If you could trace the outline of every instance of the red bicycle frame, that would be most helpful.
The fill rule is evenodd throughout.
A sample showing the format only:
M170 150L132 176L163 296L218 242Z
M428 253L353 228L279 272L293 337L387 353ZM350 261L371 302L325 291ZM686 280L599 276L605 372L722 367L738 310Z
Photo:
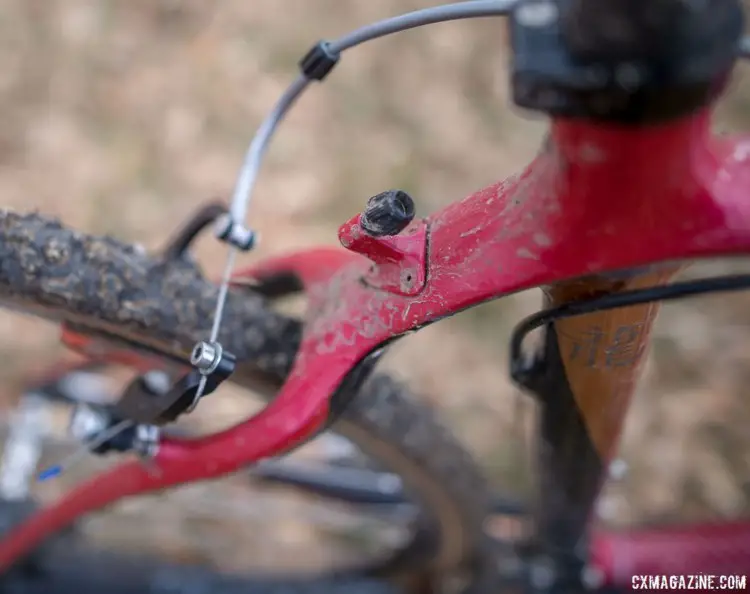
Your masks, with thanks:
M553 306L591 296L668 283L687 260L750 254L750 137L717 138L710 131L709 108L669 122L635 128L570 119L553 119L548 141L531 164L519 175L487 187L430 216L416 221L396 237L363 236L358 215L340 227L339 237L346 249L323 248L272 259L238 274L235 281L292 273L302 281L310 301L302 341L291 373L276 399L258 415L224 432L197 440L164 440L151 466L127 461L85 483L11 532L0 544L0 568L7 567L45 538L82 515L126 497L230 473L259 460L288 450L327 426L331 409L344 405L339 388L354 370L393 339L481 303L534 287L543 287L547 305ZM581 542L608 465L614 455L658 306L650 304L594 313L555 322L547 331L543 351L547 365L540 380L542 459L538 530L547 546L571 550ZM594 533L590 557L611 582L629 588L638 574L737 573L746 570L750 552L749 523L618 534ZM123 358L114 347L106 357L138 367L153 367L153 362ZM92 345L85 337L68 334L68 343L84 351Z

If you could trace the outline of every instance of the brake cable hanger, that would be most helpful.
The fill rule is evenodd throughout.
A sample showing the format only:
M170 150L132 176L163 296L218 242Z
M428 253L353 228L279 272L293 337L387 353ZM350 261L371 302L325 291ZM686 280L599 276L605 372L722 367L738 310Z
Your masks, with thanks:
M190 360L194 370L166 390L155 390L145 376L138 378L126 389L118 415L111 416L104 429L69 457L41 474L40 480L55 476L90 452L139 450L149 458L158 450L158 425L173 421L180 414L192 411L203 396L212 392L234 372L235 357L223 348L218 339L230 283L238 251L248 252L257 244L257 233L244 225L251 197L261 164L277 127L312 81L323 81L338 63L342 52L372 40L425 25L454 20L507 15L521 0L468 0L415 11L364 26L334 41L321 41L312 47L299 63L301 73L286 90L258 129L246 153L232 197L230 210L215 220L214 237L230 245L217 297L209 339L195 344ZM518 325L514 333L511 345L511 375L518 384L525 385L535 362L526 360L521 353L522 338L534 327L542 326L556 318L576 314L571 311L540 312ZM686 296L685 287L673 288L675 295L669 294L669 287L663 289L664 293L650 294L648 288L618 298L649 301ZM738 48L738 58L750 58L750 38L744 38ZM524 3L529 8L556 8L552 0L537 0ZM134 419L123 413L141 409L144 402L149 402L148 413ZM111 447L111 441L125 432L133 436L119 441L132 445ZM596 302L578 306L599 309L618 305ZM709 280L707 285L692 288L694 293L716 290Z
M102 411L83 411L81 413L108 417L100 432L88 437L80 448L62 461L39 474L38 480L46 480L57 476L90 453L103 453L110 450L123 451L146 448L145 454L151 458L158 449L158 425L173 421L179 414L192 411L202 397L214 391L234 371L235 357L223 348L218 339L230 283L238 251L248 252L257 244L257 233L244 225L249 204L262 161L279 124L312 81L322 81L338 63L341 53L366 42L420 26L455 20L506 15L519 0L469 0L415 11L366 25L334 41L320 41L311 48L299 63L301 73L286 90L257 130L247 151L233 193L229 212L217 217L214 226L214 237L230 245L217 297L209 339L195 344L190 360L194 370L180 380L169 390L154 390L145 377L136 378L126 390L121 401L149 402L150 418L133 419L121 412L136 410L139 406L116 406L117 414L104 415ZM132 435L113 448L109 442L127 433ZM148 434L148 440L139 439L138 434Z
M218 219L214 231L217 238L230 246L215 308L212 328L208 341L199 342L195 347L191 361L194 367L203 374L191 408L195 407L198 401L205 392L206 382L213 369L220 364L223 351L218 339L223 313L236 256L238 251L249 251L256 245L257 234L243 225L261 163L278 125L313 80L323 81L338 63L342 52L372 40L395 33L425 25L454 20L506 15L518 4L524 4L523 0L470 0L419 10L379 21L360 28L334 41L321 41L311 48L299 64L301 74L287 89L257 131L249 147L233 193L230 211ZM525 3L524 7L542 9L557 8L552 0L537 0ZM742 39L737 51L740 58L750 58L750 36Z
M193 402L193 408L204 393L210 367L219 363L222 351L221 345L217 341L237 251L249 251L256 244L256 233L243 225L261 163L277 126L313 80L322 82L338 63L342 52L372 40L405 30L439 22L462 19L504 15L510 11L518 0L470 0L416 11L380 21L360 28L334 41L321 41L311 48L298 64L302 74L291 84L259 128L247 152L232 198L230 212L218 220L215 229L215 236L230 246L216 304L212 328L209 339L196 345L194 352L204 352L207 347L215 357L191 357L191 363L204 375Z

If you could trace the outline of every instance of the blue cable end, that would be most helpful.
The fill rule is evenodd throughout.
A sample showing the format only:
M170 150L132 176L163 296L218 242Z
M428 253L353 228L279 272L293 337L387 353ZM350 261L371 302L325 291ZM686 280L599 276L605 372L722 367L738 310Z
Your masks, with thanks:
M62 470L62 466L58 465L49 468L45 470L39 474L38 479L40 482L48 480L56 477L61 474Z

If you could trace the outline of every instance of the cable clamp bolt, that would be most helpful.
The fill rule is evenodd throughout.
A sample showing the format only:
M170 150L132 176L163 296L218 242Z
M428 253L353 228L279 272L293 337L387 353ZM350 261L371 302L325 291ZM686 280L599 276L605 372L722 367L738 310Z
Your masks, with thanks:
M191 355L191 364L203 375L209 375L215 371L219 365L222 359L223 351L221 344L202 341L195 345Z
M220 343L216 342L201 341L195 345L190 358L191 364L199 371L201 375L208 376L214 375L222 381L228 378L234 371L236 363L236 357L231 353L224 349Z
M225 214L217 218L214 229L214 233L216 238L242 251L248 252L255 246L258 234L233 220L230 214Z

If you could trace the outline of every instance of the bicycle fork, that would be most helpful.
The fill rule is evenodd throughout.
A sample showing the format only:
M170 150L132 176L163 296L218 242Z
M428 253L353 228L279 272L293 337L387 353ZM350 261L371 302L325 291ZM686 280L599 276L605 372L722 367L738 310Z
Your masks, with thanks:
M539 432L536 457L539 478L539 495L534 516L536 540L530 547L535 561L530 566L543 566L546 571L532 572L531 578L537 591L579 583L585 574L588 553L587 530L597 498L608 475L610 465L615 459L624 422L640 372L659 304L649 303L615 310L598 311L556 321L548 326L525 387L532 391L540 405ZM630 290L667 284L680 268L676 264L614 275L604 275L560 283L544 289L546 306L553 307L580 300Z

